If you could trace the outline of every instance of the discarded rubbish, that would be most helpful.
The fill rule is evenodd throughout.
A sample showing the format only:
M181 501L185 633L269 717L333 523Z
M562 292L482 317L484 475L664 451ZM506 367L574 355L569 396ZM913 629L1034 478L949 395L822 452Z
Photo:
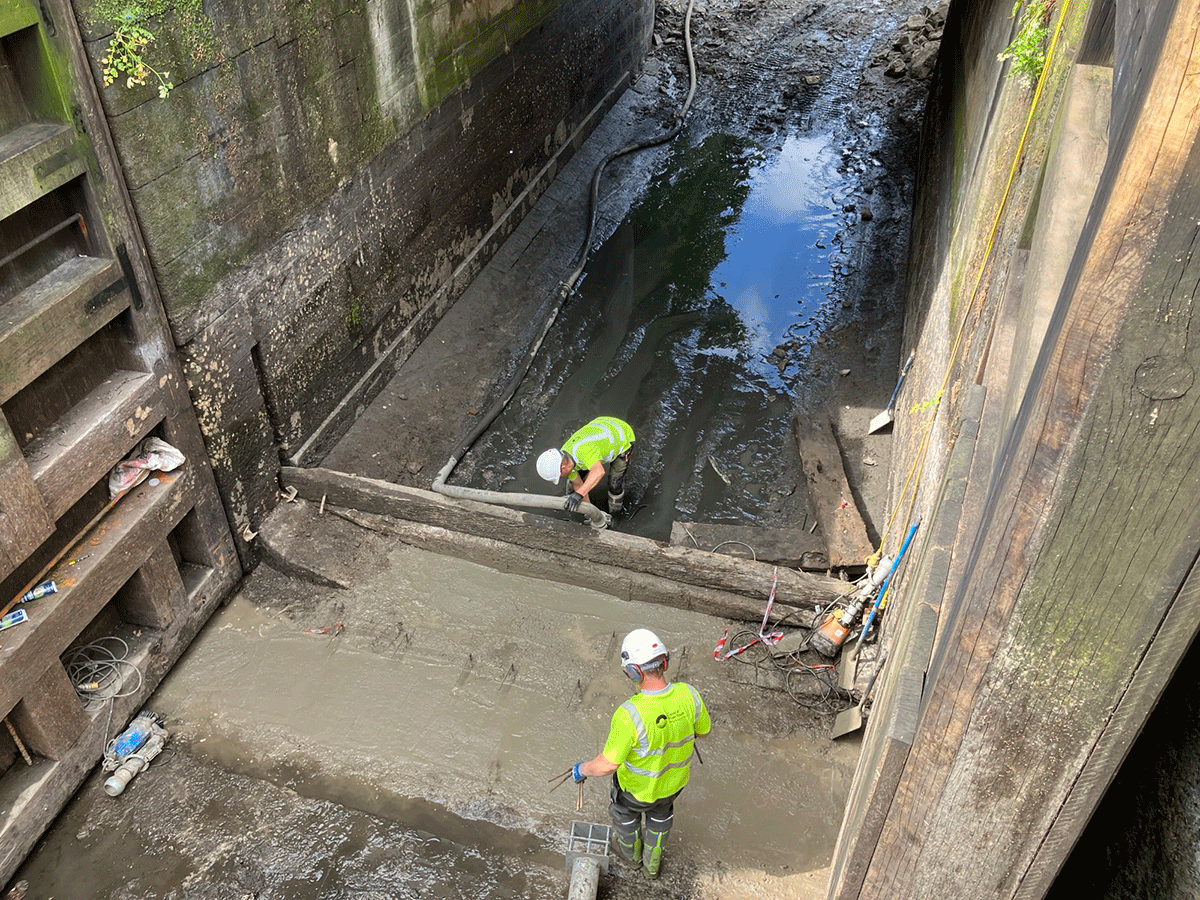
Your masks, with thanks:
M303 629L303 633L308 634L320 635L327 634L332 632L335 636L343 631L344 627L341 622L337 622L332 625L316 629Z
M50 580L37 585L22 596L18 602L23 603L34 601L51 594L57 593L58 589L57 583L53 580Z
M731 483L729 477L724 474L718 467L712 456L707 458L710 465L719 477L728 485Z
M145 479L151 471L171 472L186 462L184 455L177 449L158 437L150 436L141 441L130 456L118 464L110 471L108 483L110 497L117 497Z
M14 610L0 618L0 631L22 623L28 621L28 614L23 610Z

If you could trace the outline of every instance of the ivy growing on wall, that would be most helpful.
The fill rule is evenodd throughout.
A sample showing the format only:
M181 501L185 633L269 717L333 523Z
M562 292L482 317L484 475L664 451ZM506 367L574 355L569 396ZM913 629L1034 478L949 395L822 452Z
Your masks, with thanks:
M1017 0L1009 17L1015 17L1024 7L1017 35L1004 51L998 55L998 59L1013 61L1009 75L1025 75L1035 82L1040 78L1045 62L1045 43L1049 28L1049 16L1055 0Z

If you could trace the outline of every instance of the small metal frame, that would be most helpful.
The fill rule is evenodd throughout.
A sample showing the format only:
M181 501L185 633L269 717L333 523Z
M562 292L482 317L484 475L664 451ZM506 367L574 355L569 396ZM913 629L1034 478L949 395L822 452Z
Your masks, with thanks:
M577 858L584 857L595 860L602 872L607 874L609 866L609 854L611 825L572 821L566 852L567 871L571 871Z

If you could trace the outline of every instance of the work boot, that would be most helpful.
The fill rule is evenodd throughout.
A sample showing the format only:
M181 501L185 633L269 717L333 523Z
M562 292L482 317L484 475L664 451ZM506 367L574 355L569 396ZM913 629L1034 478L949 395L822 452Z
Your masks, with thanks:
M658 877L669 830L652 830L647 822L646 837L646 845L642 854L642 860L647 878L653 879Z
M634 865L640 865L643 858L643 843L640 831L631 836L614 830L612 834L614 848L620 858Z
M608 494L608 512L614 519L622 512L624 501L624 490L618 496L611 493Z

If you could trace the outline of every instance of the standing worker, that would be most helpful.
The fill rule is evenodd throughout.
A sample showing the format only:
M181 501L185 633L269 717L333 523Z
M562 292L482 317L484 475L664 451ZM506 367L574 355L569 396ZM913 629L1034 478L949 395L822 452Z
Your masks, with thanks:
M539 455L536 466L539 476L556 485L566 476L568 492L563 508L570 512L576 512L581 502L589 502L589 494L608 473L608 513L614 517L620 513L624 500L624 480L634 437L633 430L629 424L618 418L603 416L594 419L575 432L561 449L549 448Z
M697 689L683 682L669 683L665 677L670 653L651 630L637 629L626 635L621 648L622 668L631 679L638 682L639 692L616 709L612 717L608 737L602 752L591 760L575 763L570 773L577 784L591 777L613 776L610 791L610 812L614 826L614 844L619 855L627 861L643 865L648 878L657 878L673 818L673 803L688 782L696 738L707 735L712 727L709 715ZM643 844L642 821L645 816L645 838Z

